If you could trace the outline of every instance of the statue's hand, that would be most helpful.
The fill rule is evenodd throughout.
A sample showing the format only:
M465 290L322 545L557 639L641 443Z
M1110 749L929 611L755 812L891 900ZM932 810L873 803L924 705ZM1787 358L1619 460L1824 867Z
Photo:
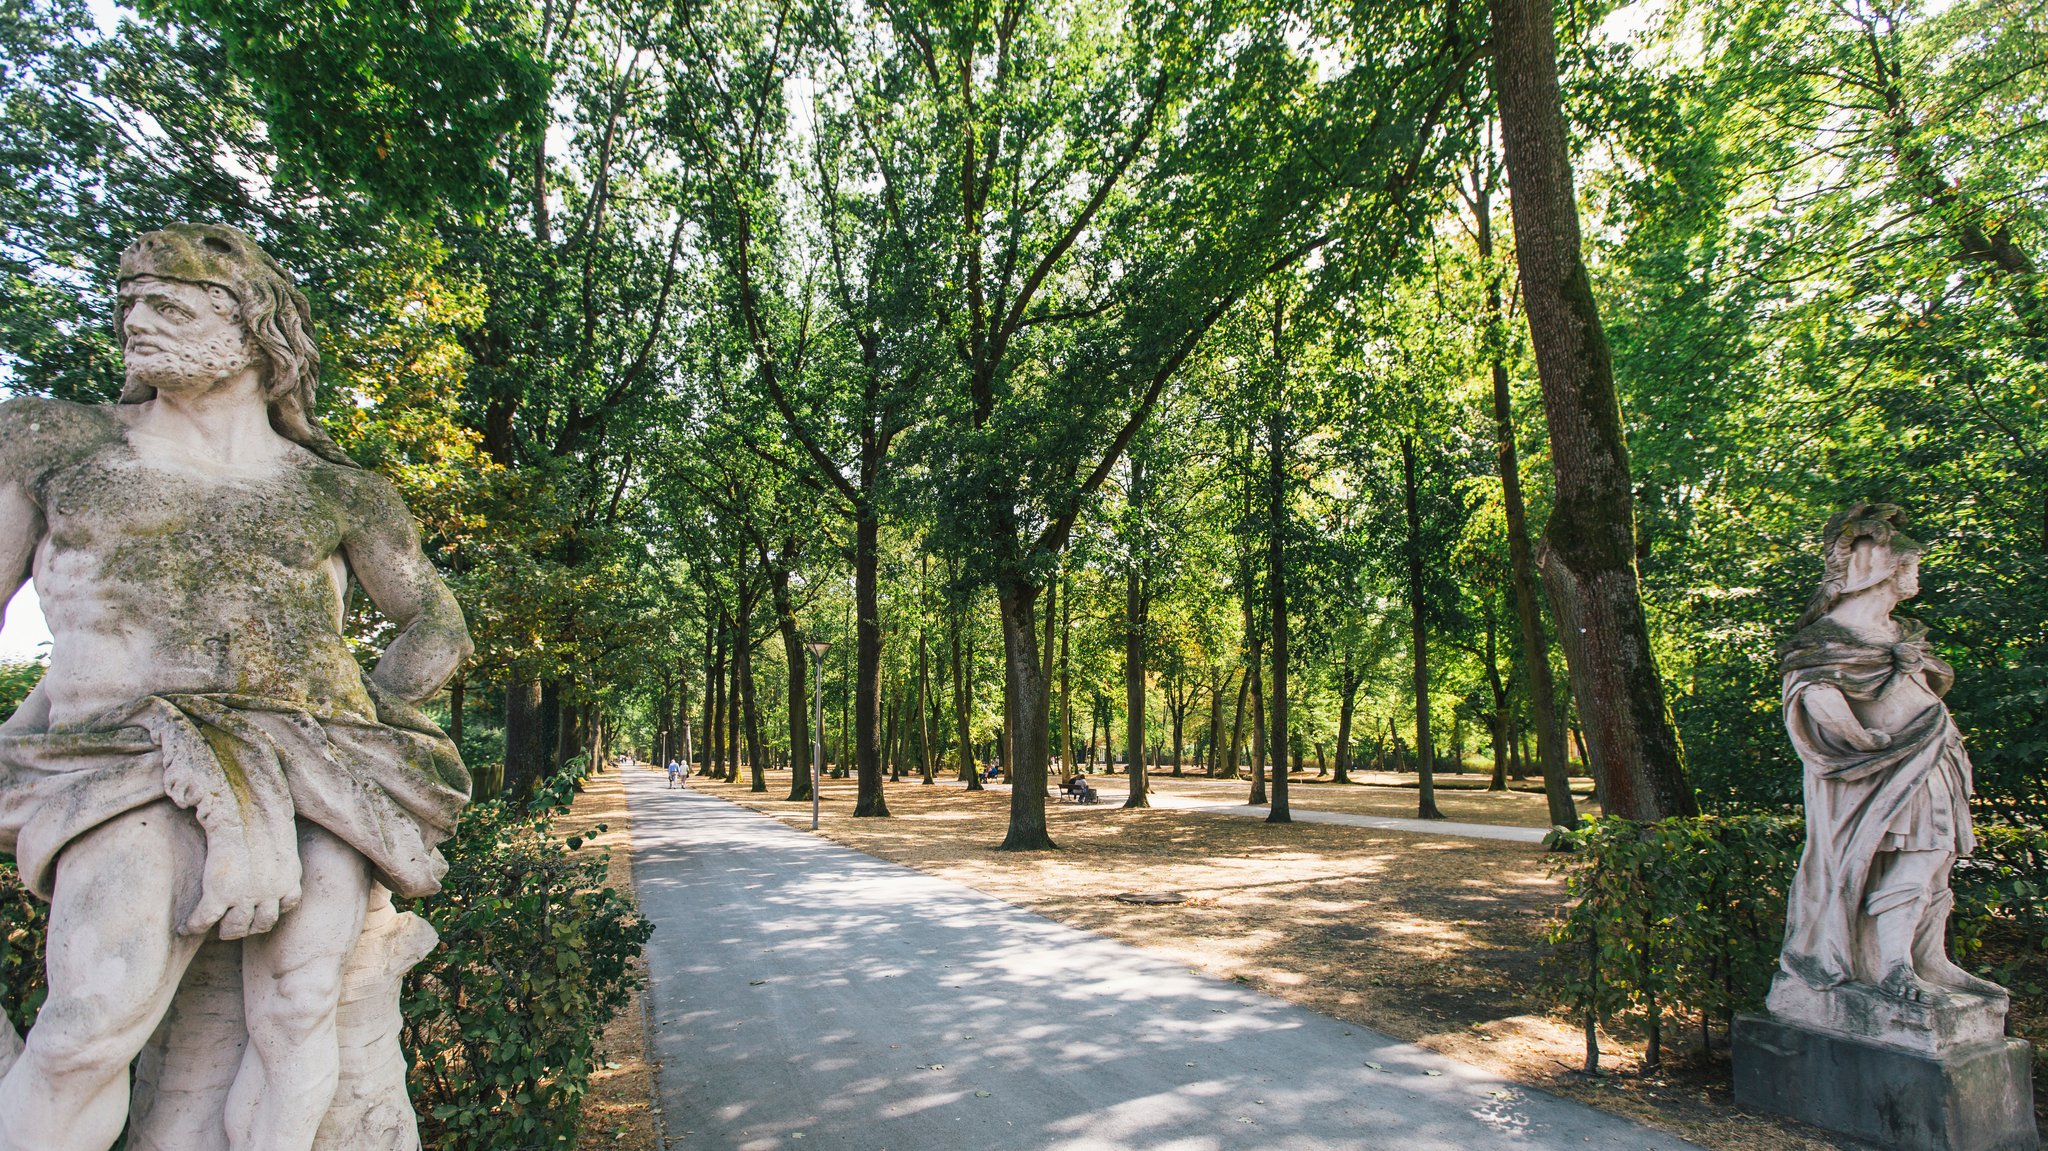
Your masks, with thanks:
M1891 650L1895 676L1904 677L1919 674L1927 665L1927 652L1920 644L1902 643L1893 646Z
M180 933L187 936L203 935L218 925L220 938L226 942L269 932L283 914L293 909L299 901L298 893L279 898L260 899L240 898L232 901L215 895L210 889L203 893L199 904L181 927Z
M1840 692L1831 687L1821 687L1808 692L1807 706L1812 716L1828 735L1860 751L1875 752L1890 747L1892 740L1888 733L1868 728L1861 722Z

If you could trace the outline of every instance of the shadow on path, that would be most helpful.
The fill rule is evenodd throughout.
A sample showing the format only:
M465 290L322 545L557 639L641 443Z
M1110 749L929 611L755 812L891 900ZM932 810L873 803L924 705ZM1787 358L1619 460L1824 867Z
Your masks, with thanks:
M962 886L865 855L697 791L667 791L658 772L626 768L634 825L636 883L643 912L660 927L648 949L666 1125L673 1148L857 1148L874 1151L1222 1151L1273 1149L1678 1151L1692 1145L1613 1116L1491 1077L1466 1065L1227 982L1195 975L1154 954L1065 926Z

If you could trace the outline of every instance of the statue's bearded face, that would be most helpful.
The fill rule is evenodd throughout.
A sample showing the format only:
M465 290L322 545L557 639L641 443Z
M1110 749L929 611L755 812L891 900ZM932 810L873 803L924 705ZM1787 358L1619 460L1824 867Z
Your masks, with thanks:
M262 354L249 333L234 295L217 286L142 276L123 283L120 290L124 358L128 381L173 394L200 394L260 363Z

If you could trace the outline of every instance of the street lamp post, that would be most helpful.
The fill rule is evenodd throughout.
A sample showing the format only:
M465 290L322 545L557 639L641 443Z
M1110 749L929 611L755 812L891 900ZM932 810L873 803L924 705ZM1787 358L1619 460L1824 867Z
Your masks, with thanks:
M822 678L825 655L829 647L828 641L815 640L806 644L814 659L813 695L814 699L813 751L811 769L812 831L819 830L820 804L820 778L822 762Z

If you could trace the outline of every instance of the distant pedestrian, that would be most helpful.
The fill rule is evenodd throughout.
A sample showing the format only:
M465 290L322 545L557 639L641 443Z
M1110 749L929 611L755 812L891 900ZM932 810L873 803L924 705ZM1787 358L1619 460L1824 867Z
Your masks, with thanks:
M667 771L668 787L673 788L683 785L683 775L681 765L672 757L667 764Z

